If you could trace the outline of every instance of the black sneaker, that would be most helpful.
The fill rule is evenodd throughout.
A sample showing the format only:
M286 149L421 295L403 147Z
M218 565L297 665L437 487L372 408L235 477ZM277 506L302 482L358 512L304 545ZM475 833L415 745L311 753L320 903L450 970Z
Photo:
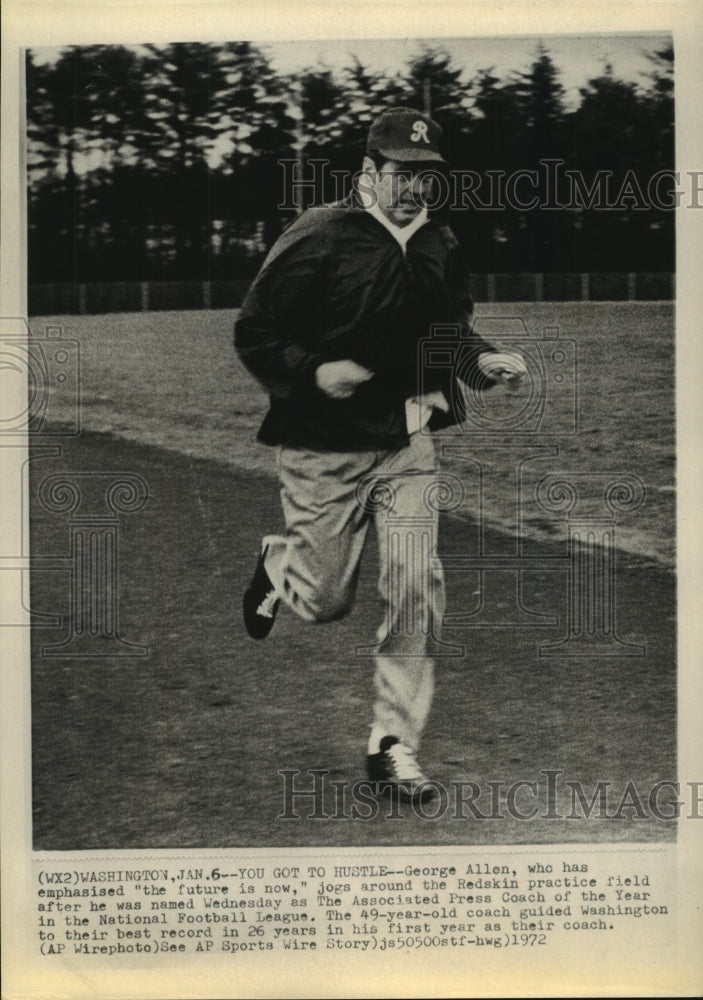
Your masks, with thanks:
M245 627L250 637L258 640L267 637L273 626L279 604L279 598L265 569L264 560L269 546L265 546L260 554L252 580L243 597L243 615Z
M380 742L380 752L367 755L367 773L370 780L376 783L376 793L397 794L400 800L419 802L435 797L436 791L433 785L421 771L417 763L414 751L394 736L384 736Z

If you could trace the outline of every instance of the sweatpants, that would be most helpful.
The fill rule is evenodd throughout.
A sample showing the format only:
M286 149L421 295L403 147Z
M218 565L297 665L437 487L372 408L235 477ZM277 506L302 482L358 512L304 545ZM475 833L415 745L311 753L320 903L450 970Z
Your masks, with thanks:
M387 610L372 647L375 661L373 724L416 750L430 709L434 683L432 650L440 633L445 606L444 579L436 554L438 512L429 499L439 471L435 445L429 434L415 433L406 447L395 451L321 452L281 447L277 454L286 536L267 535L266 570L283 602L301 618L311 622L329 622L347 615L354 601L362 555L370 523L374 522L379 542L379 590Z

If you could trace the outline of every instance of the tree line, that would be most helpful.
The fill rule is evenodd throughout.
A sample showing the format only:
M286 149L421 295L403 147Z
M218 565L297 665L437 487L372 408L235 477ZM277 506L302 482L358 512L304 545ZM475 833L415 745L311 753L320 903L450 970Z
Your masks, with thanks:
M446 215L474 272L665 271L674 269L674 214L669 208L674 180L673 50L669 47L650 53L651 71L638 83L619 79L609 64L580 90L578 107L568 108L558 69L545 46L538 46L529 70L502 80L488 67L469 80L445 50L426 47L398 73L372 71L356 58L340 72L319 65L294 75L277 74L263 50L248 42L138 46L98 45L63 48L53 62L38 62L29 51L26 64L29 269L29 283L243 278L252 275L277 234L309 200L333 199L360 167L368 125L382 109L399 104L429 111L442 126L446 156L460 179L438 210ZM312 178L319 183L294 186L290 182Z

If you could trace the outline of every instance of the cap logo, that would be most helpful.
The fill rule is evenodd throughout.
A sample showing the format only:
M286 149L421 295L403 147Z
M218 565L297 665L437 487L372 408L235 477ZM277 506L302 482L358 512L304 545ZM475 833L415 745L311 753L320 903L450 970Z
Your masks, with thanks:
M418 142L422 139L426 144L430 144L430 140L428 136L428 127L426 122L419 120L413 123L413 129L410 138L412 142Z

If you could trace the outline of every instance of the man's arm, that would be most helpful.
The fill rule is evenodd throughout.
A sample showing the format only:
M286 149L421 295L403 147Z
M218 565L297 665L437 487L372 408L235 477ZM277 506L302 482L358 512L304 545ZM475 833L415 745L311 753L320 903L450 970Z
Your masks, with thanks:
M493 354L497 349L481 337L475 329L474 316L474 302L471 294L470 269L466 255L447 223L438 226L447 250L447 283L450 295L450 309L451 323L460 329L458 341L452 337L450 346L454 355L454 363L450 368L442 367L441 371L424 370L423 383L426 389L437 389L442 391L446 397L452 398L454 391L454 381L457 377L477 391L492 388L497 383L485 373L479 359Z
M476 332L474 321L474 305L471 289L471 276L469 262L465 252L447 224L440 227L444 239L450 251L450 284L452 295L452 312L454 321L461 326L462 338L466 343L466 348L476 361L481 354L494 352L496 349Z
M235 347L243 363L269 393L280 398L289 398L297 393L314 387L316 370L324 360L318 349L317 337L324 268L324 252L319 233L304 229L297 223L278 240L247 293L235 325L234 338Z
M439 378L425 375L424 386L439 389L446 406L433 402L434 413L429 425L432 431L463 421L467 417L461 402L465 390L483 392L503 382L514 388L519 384L526 371L523 360L516 354L508 358L479 335L475 328L468 262L450 228L444 224L440 229L450 252L450 263L449 267L453 323L460 327L460 338L449 343L455 363L443 369Z

